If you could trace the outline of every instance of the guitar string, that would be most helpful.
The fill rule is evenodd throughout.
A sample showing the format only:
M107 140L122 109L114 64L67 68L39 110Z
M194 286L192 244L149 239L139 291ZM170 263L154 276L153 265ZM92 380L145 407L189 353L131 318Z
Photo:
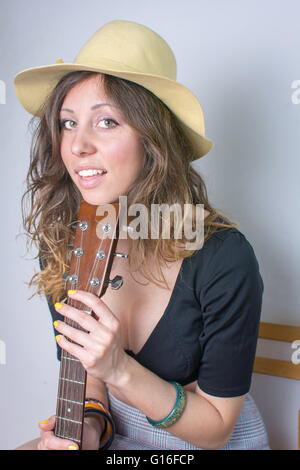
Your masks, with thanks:
M67 376L71 378L71 380L83 382L82 371L79 365L79 363L71 364L73 358L76 359L75 357L67 353L67 357L69 358L66 362ZM81 394L78 392L80 388L78 383L76 387L76 382L66 382L66 396L70 399L77 402L81 402ZM65 427L67 430L67 436L72 436L77 435L77 431L78 426L70 421L65 421ZM75 267L75 276L79 276L80 269L81 257L77 257ZM81 303L73 299L69 299L68 304L79 309L81 308ZM80 330L81 328L76 322L67 318L66 321L67 324ZM81 230L80 237L79 247L83 250L83 244L84 232ZM78 404L72 404L73 409L78 408ZM70 377L70 370L73 371L73 375L74 376ZM69 406L69 402L65 402L65 406ZM70 390L73 392L72 396L70 396ZM73 412L73 418L77 417L75 416ZM75 427L76 431L75 433L73 428ZM76 284L76 288L78 287ZM70 341L74 343L76 342Z
M68 436L66 422L60 418L66 416L65 409L65 405L66 403L64 399L66 395L67 385L66 378L68 377L67 370L68 369L66 363L71 361L67 359L69 354L62 348L61 355L61 380L59 404L58 406L59 410L59 414L60 419L58 421L58 432L60 436ZM64 317L64 321L68 324L67 317ZM81 221L76 221L77 224ZM69 304L68 299L66 304ZM76 272L76 267L75 270Z
M94 265L90 272L92 272L90 280L94 278L96 270L98 270L98 265L100 261L103 261L101 259L96 256L94 260ZM118 218L114 222L114 229L112 233L111 232L111 237L114 238L116 233L119 221L119 215L118 213ZM81 426L77 426L78 434L79 432L78 439L80 442L81 438L81 430L83 422L83 417L81 416L79 420L80 422L81 420ZM101 243L98 245L97 252L100 251L104 242L105 238L109 238L109 236L107 237L102 237L101 239ZM94 286L92 286L88 281L88 285L85 290L91 292ZM106 272L109 260L106 256L106 261L105 266L103 272ZM85 371L81 363L78 362L77 365L82 367L81 368L81 369L85 375ZM101 288L103 288L104 279L104 275L101 281ZM84 403L85 396L81 397ZM111 252L111 247L112 241L110 244L110 250ZM90 314L92 314L92 308ZM104 226L103 222L101 225Z
M65 366L67 354L65 352L63 348L61 351L61 361L59 381L58 401L57 406L57 411L56 415L57 415L55 431L60 437L67 436L64 432L63 420L61 419L65 414L63 413L64 409L65 386L65 382L64 378L66 377L66 368ZM75 223L78 224L78 220L76 220ZM67 284L67 280L65 286L65 288ZM67 319L64 317L64 321Z
M91 292L94 286L91 285L89 281L94 278L95 274L95 273L98 269L98 265L100 261L103 261L101 259L96 256L94 260L94 265L91 270L91 276L85 289L86 291ZM119 221L119 215L118 213L118 218L114 222L114 229L112 233L111 232L111 237L114 238L116 233ZM100 243L97 248L97 252L101 250L103 244L105 239L109 238L109 234L108 237L102 237ZM103 272L106 272L108 263L109 261L107 257L106 258L105 266ZM76 366L80 367L81 366L83 372L85 373L85 371L81 363L79 361ZM104 275L103 277L100 282L101 282L101 288L103 288L104 279ZM81 426L77 427L79 433L80 431ZM79 441L81 437L79 434L78 439ZM80 417L79 421L82 421L82 417ZM93 311L92 308L90 313L91 315ZM111 245L112 241L110 244L110 252L111 250ZM83 398L83 402L85 398L85 396L84 395ZM99 223L103 226L105 225L101 223Z
M94 258L94 262L92 267L90 271L91 272L90 277L84 290L91 293L94 288L94 286L90 284L91 279L93 279L98 268L99 262L101 261L97 256ZM83 374L83 377L81 376L82 381L84 382L86 378L85 375L85 371L81 363L79 362L76 364L77 372L79 367L81 374ZM104 238L101 238L101 241L97 248L97 251L100 251L104 242ZM81 426L76 426L79 435L77 436L80 441L81 427ZM82 409L81 406L83 406L84 398L85 398L82 394L79 401L83 404L78 406ZM81 304L85 310L87 306L82 303ZM82 421L82 415L81 415L78 420L78 421ZM90 316L92 313L92 309L88 309L90 310Z
M61 399L59 400L61 404L60 409L60 417L66 417L66 406L68 410L69 403L64 399L67 395L71 401L75 398L73 396L69 397L69 392L68 381L65 379L69 379L73 380L73 377L70 376L69 368L72 356L67 353L63 348L62 350L62 369L61 376L62 380L61 389ZM59 431L60 436L69 436L69 425L68 427L69 422L63 419L59 419L59 428L58 433ZM65 324L72 325L68 317L64 317ZM76 258L75 269L75 273L78 272L78 258ZM69 297L66 304L71 305ZM82 247L82 238L79 243ZM81 223L77 220L77 224ZM82 237L82 231L81 233L81 239Z
M93 265L90 271L90 277L84 290L88 292L92 292L95 286L91 285L91 281L95 276L96 271L97 273L99 262L102 260L96 256L95 256ZM82 374L81 378L83 382L86 380L86 372L81 363L79 361L76 365L77 372L80 369L80 374ZM82 408L84 401L85 397L82 393L79 401L83 404L78 406L82 412ZM81 425L77 425L76 427L78 434L78 441L81 437ZM97 248L96 253L101 250L102 246L104 242L104 238L101 238L101 241ZM80 301L81 307L79 308L86 310L87 306ZM81 412L79 418L78 416L78 421L82 422L82 416ZM88 308L90 310L89 315L92 315L92 309ZM103 286L103 278L101 281Z
M66 412L69 406L69 401L66 401L66 397L73 401L75 397L75 393L71 396L70 396L68 379L73 380L74 378L70 376L70 369L71 355L64 350L62 350L63 365L62 370L62 382L61 417L60 421L61 425L60 427L59 434L62 436L68 437L73 435L70 431L70 422L61 418L63 418L69 415ZM71 326L72 322L66 316L64 319L65 323ZM78 271L78 258L76 258L75 267L75 273L79 272ZM68 297L67 304L72 306L72 302ZM82 231L80 234L81 239L79 245L82 246Z
M75 357L66 352L67 357L65 367L66 365L66 377L72 380L80 379L77 369L77 364L74 364L74 368L72 365L72 360ZM75 382L71 382L65 381L66 394L64 396L69 398L69 400L76 401L78 400L74 391L76 388ZM65 426L67 430L67 436L71 436L75 434L73 434L70 429L72 421L65 421ZM75 266L75 276L80 272L80 260L77 256ZM75 322L67 318L66 319L66 323L71 326L75 326ZM81 248L83 245L83 233L81 230L80 236L80 240L79 244ZM73 307L76 305L76 301L70 300L68 298L68 304ZM64 404L65 408L69 407L69 401L65 401ZM77 405L73 404L73 409L77 407ZM73 412L73 419L76 419L76 417ZM65 409L65 416L68 416ZM70 371L73 371L73 375L71 375ZM74 342L70 340L72 344ZM72 393L71 395L70 390Z
M85 377L80 374L84 373L85 376L85 371L81 363L77 362L75 365L74 371L76 367L77 377L80 381L84 382ZM80 430L81 427L78 426L77 423L69 422L67 420L66 424L71 424L72 429L75 425L75 429L78 430L78 441L80 442L81 435ZM99 262L99 258L94 259L94 265L91 271L92 271L92 277L94 277L95 271L98 267ZM91 289L95 286L92 286L89 282L89 284L85 290L91 292ZM103 242L103 239L101 239L101 242L99 246L98 245L98 250L100 250L102 246ZM78 421L82 423L82 415L80 412L80 418L78 415ZM80 403L84 404L83 403L84 399L84 396L81 396ZM78 397L73 397L78 401L79 401ZM71 368L71 361L69 361L69 365ZM79 264L80 260L78 261L77 259L77 265ZM78 274L78 271L76 267L76 274ZM74 433L70 434L74 436ZM115 236L114 232L112 235ZM83 232L81 235L83 236ZM71 304L69 305L72 305L72 301ZM83 305L85 304L80 303ZM68 430L70 427L69 425ZM76 377L73 378L76 379Z
M77 380L84 383L85 376L85 370L80 362L74 363L71 364L72 360L70 359L68 360L64 360L64 363L67 362L67 369L69 373L65 374L66 370L66 365L63 366L64 370L64 376L70 377L70 369L74 371L74 377L71 378L71 380ZM67 432L60 432L61 435L67 435L67 436L76 434L76 433L71 433L71 428L75 427L77 434L78 441L80 441L81 435L80 428L76 423L71 421L61 420L65 425L66 429L63 430ZM69 393L69 389L74 390L75 387L68 384L68 382L64 380L62 386L63 391L63 395L66 396L65 393L70 397ZM92 273L91 278L93 278L95 271L98 267L98 265L100 260L97 256L94 261L94 264L91 270ZM73 395L70 399L74 401L79 402L83 404L84 398L81 393L80 401L78 396ZM76 262L75 275L78 275L80 266L80 256ZM75 419L73 414L73 418L77 421L82 422L82 417L81 413L76 414ZM88 284L85 290L91 292L94 286L93 287L88 280ZM74 299L70 299L70 305L75 307ZM75 326L75 322L69 320L68 324L71 326ZM103 239L101 239L101 242L97 249L100 250L103 243ZM75 408L81 408L81 405L74 404ZM81 246L83 246L82 242L83 234L83 230L81 236ZM67 353L66 353L65 357L73 357ZM63 405L69 408L68 404ZM82 305L85 305L81 302L78 302ZM81 308L78 305L77 308Z

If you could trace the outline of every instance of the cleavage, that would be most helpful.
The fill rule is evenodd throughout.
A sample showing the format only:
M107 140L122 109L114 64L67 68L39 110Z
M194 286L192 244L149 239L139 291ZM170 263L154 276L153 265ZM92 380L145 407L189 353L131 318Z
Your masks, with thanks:
M108 288L102 299L117 317L121 324L121 335L123 348L134 355L139 355L142 351L163 319L170 303L183 260L182 259L172 263L168 263L168 267L162 267L163 273L171 290L156 285L135 272L134 276L139 282L148 283L143 286L133 280L124 263L112 270L110 278L113 278L117 273L123 277L124 284L119 290L113 291ZM120 271L122 265L122 273Z

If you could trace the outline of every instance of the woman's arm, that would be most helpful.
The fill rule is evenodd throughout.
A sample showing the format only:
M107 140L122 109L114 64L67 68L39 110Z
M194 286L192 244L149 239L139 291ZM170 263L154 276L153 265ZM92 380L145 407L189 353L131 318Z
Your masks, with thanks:
M105 385L103 381L94 378L87 373L86 392L86 397L95 399L100 401L104 404L107 409L108 407L108 403L107 390ZM104 428L104 419L100 416L88 416L84 418L84 421L92 425L98 431L100 436Z
M123 401L137 408L148 417L157 420L165 418L173 408L176 398L176 391L172 385L141 365L124 351L121 336L120 322L103 301L90 292L78 291L74 294L70 294L93 310L101 321L94 318L67 304L61 304L55 307L66 316L75 321L85 330L89 333L75 329L63 322L59 322L56 328L61 334L58 341L61 347L80 360L87 372L97 380L104 382L108 389L113 394L117 392ZM231 434L242 405L243 396L231 398L219 398L204 394L199 389L195 393L187 392L187 403L183 413L178 421L167 429L172 434L200 448L209 449L218 449L224 447ZM72 339L73 343L69 342L66 338Z
M191 443L196 446L205 449L221 449L229 439L242 406L244 397L224 398L214 397L206 394L197 388L195 393L187 391L187 403L182 415L178 421L166 430L181 439ZM122 373L115 377L111 383L107 383L107 387L112 394L117 392L121 399L132 406L137 408L148 417L157 420L163 419L172 409L176 400L176 391L173 385L162 379L141 365L128 355L128 362Z

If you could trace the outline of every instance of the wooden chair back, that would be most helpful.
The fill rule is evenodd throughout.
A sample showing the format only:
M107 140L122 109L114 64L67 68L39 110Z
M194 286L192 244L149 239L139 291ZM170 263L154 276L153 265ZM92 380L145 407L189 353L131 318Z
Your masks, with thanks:
M281 377L299 380L300 378L300 364L296 364L291 361L256 356L254 364L253 372L277 377ZM295 341L300 340L300 326L296 326L264 322L260 322L259 334L259 338L292 343ZM298 410L298 448L300 451L300 410Z

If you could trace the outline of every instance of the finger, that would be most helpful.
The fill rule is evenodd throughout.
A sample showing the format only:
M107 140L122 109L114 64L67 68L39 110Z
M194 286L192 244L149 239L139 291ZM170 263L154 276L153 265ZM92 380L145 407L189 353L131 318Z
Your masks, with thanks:
M76 327L65 322L57 320L54 323L55 328L67 338L88 349L93 349L95 342L103 344L111 339L112 330L110 330L104 325L80 310L63 303L59 303L54 306L61 314L77 323L81 328Z
M39 427L42 431L48 431L54 429L55 423L55 414L53 417L52 415L49 419L43 420L38 423Z
M81 290L68 290L68 296L73 299L82 303L91 309L96 315L99 319L103 325L110 329L113 329L118 321L114 314L102 300L93 293Z
M89 332L96 336L101 334L102 331L109 331L107 327L98 321L89 314L72 306L68 304L62 303L55 303L55 309L61 314L77 323L79 326L85 330L84 333Z
M62 335L56 335L56 340L60 347L67 352L76 358L83 364L87 363L89 356L88 352L82 347L76 344L69 341Z
M87 349L92 348L94 344L93 340L91 336L91 335L76 328L74 328L68 325L64 322L63 322L56 320L54 324L56 330L61 333L70 340Z
M51 431L49 432L45 432L42 436L38 447L40 451L41 450L79 450L78 443L77 443L73 441L65 439L55 436L53 432Z

